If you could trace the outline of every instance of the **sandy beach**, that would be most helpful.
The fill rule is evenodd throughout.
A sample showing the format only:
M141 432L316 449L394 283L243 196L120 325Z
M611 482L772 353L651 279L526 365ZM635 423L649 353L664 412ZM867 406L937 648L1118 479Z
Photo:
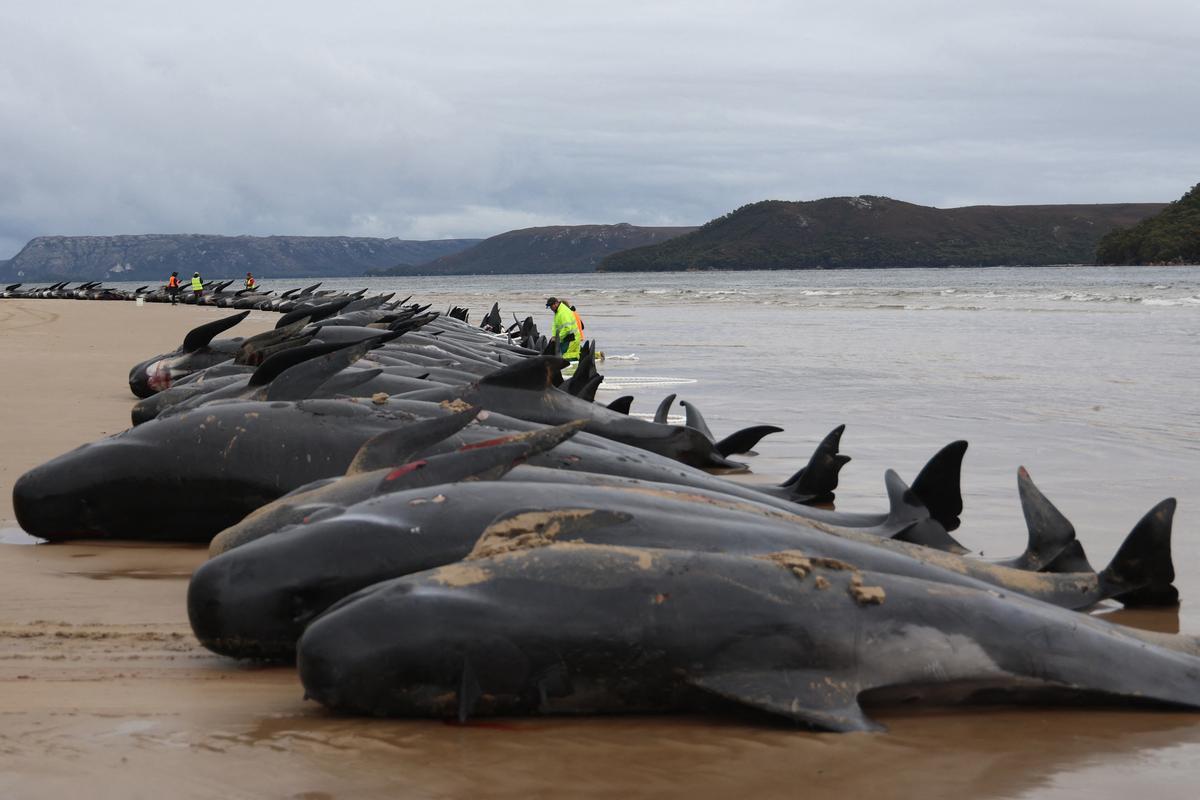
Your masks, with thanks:
M817 735L740 717L705 717L505 720L460 726L424 721L364 720L332 716L305 699L293 669L239 664L201 649L189 630L184 601L188 577L207 554L202 546L128 544L31 545L17 532L10 501L12 483L24 471L75 446L128 427L132 402L125 377L134 362L174 347L191 326L230 313L219 309L73 301L1 300L0 305L0 428L4 445L0 458L0 798L272 797L297 798L512 796L717 796L958 797L1195 796L1190 776L1200 750L1200 714L1145 711L1040 709L880 710L874 715L890 728L888 735ZM1123 615L1126 621L1168 631L1179 624L1174 611ZM236 329L243 336L273 327L277 315L257 312Z

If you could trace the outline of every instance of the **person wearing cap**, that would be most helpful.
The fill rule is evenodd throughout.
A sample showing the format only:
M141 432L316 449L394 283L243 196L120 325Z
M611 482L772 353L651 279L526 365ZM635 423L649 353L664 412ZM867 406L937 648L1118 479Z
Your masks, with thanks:
M190 284L197 302L200 300L203 292L203 283L199 272L194 272Z
M578 360L580 345L576 317L574 313L566 302L561 302L557 297L549 297L546 302L546 307L552 310L554 317L552 325L552 336L558 339L560 356L569 360Z

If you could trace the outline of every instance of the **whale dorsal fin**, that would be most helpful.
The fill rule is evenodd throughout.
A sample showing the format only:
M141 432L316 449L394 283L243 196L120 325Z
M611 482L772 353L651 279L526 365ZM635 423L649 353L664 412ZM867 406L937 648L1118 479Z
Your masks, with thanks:
M963 508L961 493L961 472L962 460L968 446L967 441L959 440L949 444L936 453L922 469L912 484L912 491L918 495L933 517L949 532L957 529L960 523L959 516Z
M634 398L634 395L624 395L608 403L607 408L618 413L628 415Z
M457 432L473 420L482 410L478 407L469 407L464 410L443 416L420 419L402 424L396 428L377 435L362 444L347 470L348 475L376 470L408 463L423 452Z
M885 526L892 531L900 527L900 523L910 515L915 515L915 521L891 536L895 539L957 554L963 554L970 552L950 535L937 519L933 517L921 498L903 482L899 475L892 470L885 472L885 481L890 507L889 516Z
M839 453L840 440L845 428L844 424L836 427L818 444L805 467L796 473L781 485L789 490L789 499L798 503L809 503L832 502L834 498L834 491L838 486L840 470L851 458Z
M685 400L681 400L680 404L685 410L685 426L699 431L707 438L711 441L715 441L715 438L701 413L697 407Z
M677 395L673 393L666 396L660 403L656 410L653 421L662 424L667 424L668 418L669 410Z
M1018 490L1028 533L1028 541L1026 550L1013 565L1020 569L1038 571L1050 565L1076 537L1076 531L1070 522L1044 495L1033 482L1024 466L1018 468Z
M715 443L715 447L722 456L726 456L750 453L755 445L764 437L773 433L783 432L782 428L771 425L757 425L741 429ZM842 456L842 458L848 461L849 457ZM836 488L836 479L833 486Z
M555 378L561 379L560 370L567 365L566 360L553 356L538 356L506 367L481 378L479 382L480 386L491 386L534 391L544 391L556 385Z
M250 310L246 310L236 314L206 323L191 330L185 337L181 347L182 352L193 352L207 346L215 336L236 325L249 315Z

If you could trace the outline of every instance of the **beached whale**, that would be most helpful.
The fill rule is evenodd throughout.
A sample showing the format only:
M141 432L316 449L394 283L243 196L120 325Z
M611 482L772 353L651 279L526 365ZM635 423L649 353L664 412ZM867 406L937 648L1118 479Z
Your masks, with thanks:
M369 587L336 605L308 627L298 647L298 669L307 696L341 713L459 719L492 715L668 711L711 707L710 699L731 702L822 731L879 730L859 702L969 700L977 693L1019 701L1093 700L1200 709L1200 657L1147 642L1128 629L1015 595L862 570L857 565L791 551L754 558L694 552L556 544L471 560Z
M1083 608L1110 597L1151 586L1169 586L1174 577L1169 544L1173 500L1149 513L1135 528L1108 568L1098 574L1036 574L859 532L815 523L765 507L645 482L630 482L622 486L538 483L505 480L440 485L385 494L343 509L327 506L308 507L310 515L271 534L223 551L195 571L188 592L189 617L198 640L214 651L238 657L286 658L306 623L342 596L377 582L457 561L476 551L558 541L747 554L797 548L822 557L849 560L863 568L975 588L997 587L1069 608ZM897 508L897 523L921 521L923 509L910 505Z

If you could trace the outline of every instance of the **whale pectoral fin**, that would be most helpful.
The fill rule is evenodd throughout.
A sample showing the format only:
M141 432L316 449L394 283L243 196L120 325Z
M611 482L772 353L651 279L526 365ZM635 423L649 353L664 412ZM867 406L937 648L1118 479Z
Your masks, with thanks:
M857 700L860 689L856 684L833 673L803 670L738 670L699 675L688 679L689 685L729 700L823 730L838 732L881 731L884 727L865 716Z

